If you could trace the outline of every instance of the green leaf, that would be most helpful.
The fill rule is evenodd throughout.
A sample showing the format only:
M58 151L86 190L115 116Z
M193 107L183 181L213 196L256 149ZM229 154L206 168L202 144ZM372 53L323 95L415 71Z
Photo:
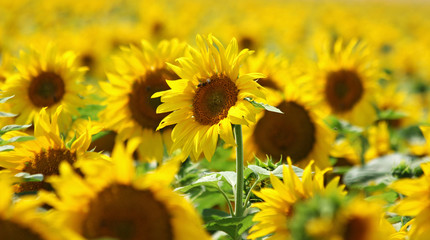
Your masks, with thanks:
M4 146L0 146L0 152L9 151L15 150L14 149L15 147L11 145L2 145Z
M386 110L378 112L378 119L381 120L394 120L403 118L407 116L407 114L399 111L395 111L391 109L387 109L389 110Z
M344 183L349 186L354 184L365 185L370 181L374 181L378 184L385 181L393 181L392 172L393 168L398 165L403 161L409 160L408 156L396 153L388 155L378 158L372 160L368 162L363 166L356 166L351 168L344 176Z
M26 182L39 182L43 181L44 178L42 174L34 174L32 175L28 173L24 172L20 172L15 175L15 177L20 178Z
M25 129L31 126L32 126L32 124L24 125L18 125L12 124L14 125L7 125L1 128L0 130L0 134L2 135L6 133L7 132L11 131L15 131Z
M0 112L0 117L13 117L17 116L17 114L2 112Z
M176 188L175 191L184 192L186 192L191 189L198 186L205 186L218 188L218 183L222 178L222 176L217 174L218 173L211 173L205 176L204 176L197 180L193 183L187 186Z
M238 217L226 217L215 220L208 222L205 226L208 231L222 231L226 233L231 237L234 239L236 239L246 231L253 225L252 219L254 215L246 215L248 216Z
M247 97L243 99L251 103L253 106L257 108L261 108L266 110L272 112L283 114L283 112L279 109L273 106L266 104L258 102L256 102L250 98L248 97Z
M36 138L33 136L15 136L17 137L13 137L3 142L4 143L9 143L20 142L33 140Z
M102 137L107 135L113 132L114 131L102 131L92 136L92 142L100 138L102 138Z
M219 172L216 174L220 174L229 184L234 190L236 185L237 179L237 177L235 172L231 171L222 171L224 172Z
M401 216L393 216L395 217L387 218L387 220L392 224L393 224L401 222L402 218Z
M252 170L255 174L261 177L265 177L270 176L270 171L267 170L263 168L256 165L248 165L248 168Z
M87 105L84 105L86 106L82 108L78 108L78 110L81 116L79 117L85 119L91 118L89 119L93 120L99 120L98 115L98 113L102 110L106 108L106 106L91 104Z
M11 96L2 98L0 98L0 103L4 103L8 100L14 97L14 95Z

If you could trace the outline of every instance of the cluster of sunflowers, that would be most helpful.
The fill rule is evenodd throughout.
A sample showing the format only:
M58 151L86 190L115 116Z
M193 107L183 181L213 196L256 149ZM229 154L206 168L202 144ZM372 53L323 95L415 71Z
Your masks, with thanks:
M424 240L430 236L430 121L429 117L430 85L430 4L425 2L351 1L277 1L245 0L222 2L210 0L144 1L125 0L99 1L67 0L55 1L8 0L0 2L0 240L149 239L196 239L399 240L403 239Z

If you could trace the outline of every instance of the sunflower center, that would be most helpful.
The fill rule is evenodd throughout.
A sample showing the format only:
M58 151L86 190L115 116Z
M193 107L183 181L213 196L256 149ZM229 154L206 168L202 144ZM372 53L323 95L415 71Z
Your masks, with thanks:
M248 36L246 36L242 37L239 41L239 45L241 49L247 48L248 49L255 49L256 45L255 41L253 40L254 39Z
M194 116L196 121L203 125L212 125L216 124L223 119L227 117L229 109L236 104L238 95L238 90L234 82L233 82L227 77L223 75L217 75L210 78L199 84L193 99L193 110Z
M65 93L65 85L63 79L58 74L51 72L41 72L36 76L32 78L28 91L28 95L31 101L35 106L40 107L48 107L53 105L60 101L63 97Z
M364 91L363 87L362 82L359 76L355 71L343 69L335 72L330 72L327 77L327 82L325 86L325 96L328 102L332 109L336 112L345 112L351 110L354 106L360 99L362 96Z
M275 158L286 157L290 156L293 161L298 161L307 157L312 150L315 143L315 126L307 110L299 104L295 102L285 102L285 101L276 107L286 114L281 114L269 112L265 112L264 117L259 120L255 127L253 135L254 140L260 151Z
M29 162L26 163L26 165L22 171L32 174L43 174L44 178L53 175L59 175L59 166L62 161L66 161L72 165L77 159L75 152L71 152L67 149L54 149L50 148L52 149L45 150L35 154L33 159ZM28 182L20 183L17 190L19 192L37 191L41 189L52 190L51 185L43 181L41 182Z
M166 240L173 239L173 232L171 224L171 217L165 206L154 197L152 192L148 190L137 190L131 186L117 184L113 184L101 191L96 198L91 201L89 205L89 211L83 223L83 236L90 239L104 237L109 237L127 240L144 240L155 239Z
M348 220L345 227L345 230L343 239L348 240L356 240L367 239L367 237L369 233L369 228L366 219L361 218L357 217L353 217L353 218Z
M277 83L276 82L271 79L273 78L268 77L266 78L262 78L258 80L258 83L262 86L266 88L269 88L277 90L281 90Z
M163 118L169 114L167 113L161 114L157 114L156 111L157 107L161 104L160 98L150 98L156 92L167 90L169 89L166 80L178 79L179 77L173 72L166 69L162 68L153 71L149 71L143 76L134 81L131 92L129 95L129 103L128 105L131 112L132 118L143 128L149 128L155 130Z
M15 239L36 240L41 240L45 239L43 238L38 234L34 232L30 229L26 227L20 225L11 221L0 219L0 238L3 239Z

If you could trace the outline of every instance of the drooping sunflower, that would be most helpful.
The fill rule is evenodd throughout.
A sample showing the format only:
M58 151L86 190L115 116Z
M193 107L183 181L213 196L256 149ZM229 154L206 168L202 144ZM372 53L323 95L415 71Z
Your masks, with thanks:
M12 202L13 196L12 179L14 178L9 174L0 172L0 239L20 239L49 240L80 240L84 239L67 229L67 226L60 227L45 214L37 210L43 203L34 196L26 196L22 197L17 201Z
M254 79L265 77L258 73L240 74L239 69L245 58L252 53L247 49L238 52L238 47L236 39L232 40L226 49L213 35L203 36L197 35L198 49L191 49L191 57L178 58L179 66L169 65L181 79L174 81L166 81L171 89L163 92L155 93L153 97L161 97L162 104L157 109L157 113L173 112L163 119L157 129L161 129L167 126L176 124L172 132L173 149L181 148L185 156L190 156L194 160L198 160L202 152L209 161L214 154L218 139L218 134L229 145L236 146L232 131L232 124L238 124L247 125L255 120L255 116L258 110L244 98L264 98L264 94L259 90L260 86Z
M169 186L179 168L179 159L169 161L153 172L142 175L137 175L133 160L131 156L138 144L138 139L129 139L126 149L120 141L116 143L112 155L112 164L100 164L96 161L83 163L81 167L86 177L82 178L74 172L68 163L63 162L60 168L60 175L51 177L49 181L53 186L59 196L46 192L41 192L41 198L54 207L57 212L58 219L73 229L87 239L92 239L106 237L137 240L142 239L210 239L202 226L202 222L192 205L183 197L173 192Z
M77 108L84 105L82 97L85 93L85 85L83 88L82 81L86 68L77 66L76 61L76 54L70 52L58 53L51 43L44 48L37 49L33 48L27 52L21 51L19 60L15 63L18 73L13 75L8 78L4 87L5 92L3 96L16 96L10 102L12 112L19 115L16 119L16 124L27 124L32 122L34 117L41 109L46 107L49 114L53 114L59 105L63 105L63 113L59 123L62 130L71 122L71 117L79 115Z
M269 177L274 188L264 188L259 192L253 192L264 201L252 205L261 210L254 216L253 221L258 222L250 230L249 239L256 239L271 234L267 239L290 239L290 234L287 223L293 214L293 206L298 202L312 197L316 194L323 194L327 192L337 192L340 194L347 194L344 191L344 185L339 185L339 177L334 178L326 185L324 185L324 174L331 169L329 168L322 170L315 166L315 175L312 174L312 169L313 161L311 161L305 169L301 179L294 173L291 160L288 158L288 166L283 166L283 182L273 175Z
M142 141L138 149L140 156L143 160L150 161L156 160L161 161L163 157L164 147L170 148L172 144L170 135L172 130L169 127L161 131L155 131L161 120L168 114L157 114L156 109L161 104L159 98L150 98L156 92L170 89L165 80L175 80L179 78L174 72L167 67L166 63L173 63L176 58L184 56L186 49L186 45L176 40L170 41L161 41L155 49L146 41L142 41L141 49L134 46L123 48L122 56L115 57L116 73L108 73L109 83L100 81L100 85L108 97L104 103L106 107L100 114L100 119L105 123L107 128L115 131L118 135L119 139L124 140L129 139L135 136L142 136Z
M271 103L285 114L266 112L259 114L256 124L244 129L244 140L247 147L245 156L247 161L253 161L255 156L260 159L264 159L268 155L276 159L291 157L294 164L299 166L304 167L308 164L310 160L314 160L316 166L322 168L330 166L328 159L330 148L334 141L335 135L326 125L322 119L327 115L316 107L317 103L312 92L305 89L310 84L303 84L305 80L300 80L301 83L296 83L292 80L285 80L288 82L283 91L283 98Z
M409 233L410 239L419 240L427 239L430 233L430 224L428 220L430 215L430 163L424 163L420 165L424 174L420 178L414 179L402 179L393 183L390 187L399 193L406 196L396 204L391 210L396 213L402 216L415 217L407 224L411 226Z
M374 93L377 91L377 80L383 75L379 72L378 63L370 56L370 50L364 43L353 40L346 44L341 40L337 40L334 44L332 52L326 44L324 51L319 54L318 65L318 73L315 77L316 83L319 90L323 105L333 114L355 125L363 126L367 126L376 120L376 113L372 105Z
M44 108L35 116L34 125L34 135L35 139L29 141L12 143L14 150L0 153L0 165L14 173L25 172L31 174L42 174L45 178L49 176L59 174L59 164L63 161L73 164L80 160L86 160L104 158L102 154L87 151L91 141L91 136L101 129L99 128L93 128L89 122L83 134L78 135L73 139L66 141L61 137L58 125L58 119L63 107L61 105L51 117ZM17 192L37 191L41 189L51 189L51 187L46 181L40 182L27 182L19 183L16 188ZM9 132L3 136L9 138L20 136L30 136L22 132Z

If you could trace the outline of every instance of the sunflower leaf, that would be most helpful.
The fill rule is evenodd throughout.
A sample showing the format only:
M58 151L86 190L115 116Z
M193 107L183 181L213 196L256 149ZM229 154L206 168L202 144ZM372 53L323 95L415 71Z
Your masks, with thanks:
M28 173L24 172L20 172L15 175L15 177L22 179L25 182L39 182L43 181L44 177L42 174L34 174L32 175Z
M0 103L4 103L8 100L14 97L14 95L11 96L2 98L0 98Z
M17 137L13 137L5 141L4 143L9 143L20 142L33 140L36 138L33 136L15 136Z
M0 134L2 135L6 133L7 132L11 131L15 131L25 129L31 126L31 124L25 125L17 125L13 124L11 125L7 125L1 128L0 130Z
M14 149L15 147L11 145L2 145L4 146L0 146L0 152L9 151L15 150Z
M13 117L17 116L17 114L2 112L0 112L0 117Z
M209 174L204 176L200 178L193 183L187 186L176 188L175 191L183 192L184 193L195 187L200 186L205 186L218 188L218 183L222 178L223 177L215 173L211 173Z
M236 239L246 231L253 225L252 219L254 215L246 215L248 216L238 217L225 217L221 218L208 222L205 226L208 231L222 231L226 233L231 237L234 239Z
M283 167L284 165L281 165L271 172L271 173L280 178L283 178ZM304 170L298 167L294 166L292 166L294 172L297 176L297 177L301 178L303 176L303 172ZM288 167L288 165L286 165L284 166Z
M266 110L272 112L283 114L283 112L279 109L273 106L263 103L257 102L252 99L248 97L247 97L243 99L251 103L254 107L259 108L261 108Z

